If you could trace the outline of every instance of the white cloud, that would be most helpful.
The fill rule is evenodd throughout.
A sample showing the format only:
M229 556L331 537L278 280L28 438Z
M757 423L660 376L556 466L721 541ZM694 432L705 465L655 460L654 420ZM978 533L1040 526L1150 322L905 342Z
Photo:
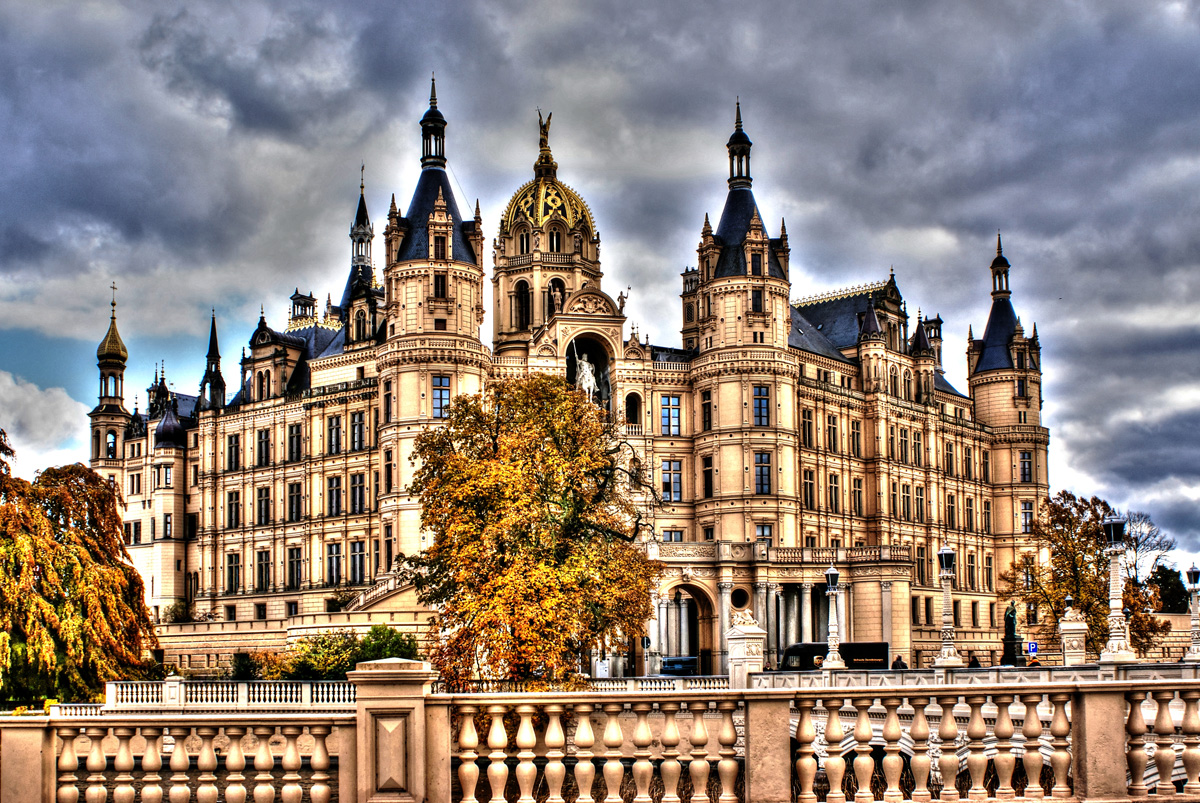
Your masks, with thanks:
M35 473L50 466L79 461L86 458L87 406L71 398L62 387L45 389L0 369L0 428L4 429L17 453L13 466L13 473L31 480Z

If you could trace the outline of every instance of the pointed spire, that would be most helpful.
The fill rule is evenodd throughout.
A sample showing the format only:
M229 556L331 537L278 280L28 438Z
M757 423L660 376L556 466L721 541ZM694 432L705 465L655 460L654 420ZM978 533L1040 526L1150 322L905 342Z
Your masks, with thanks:
M105 336L97 348L97 358L99 362L115 362L123 364L128 360L128 351L118 332L115 313L116 309L115 293L117 288L114 281L111 286L112 294L110 317L110 324Z
M394 191L391 196L391 199L389 211L389 217L393 216L398 215L398 210L397 206Z
M973 326L969 324L968 336L968 340L969 342L974 340L973 333Z
M712 235L712 228L710 222L708 213L706 213L702 230L702 235L707 236Z
M875 307L872 293L869 297L868 303L860 329L860 339L882 339L882 329L875 311Z
M220 354L219 355L217 328L215 316L215 307L212 312L212 316L210 330L210 341L207 356L208 360L219 360Z
M445 130L447 121L437 107L436 86L436 81L435 77L431 79L430 105L420 122L422 130L423 147L422 154L422 167L444 167L446 163L445 150Z
M914 355L919 356L932 355L934 351L930 342L924 323L921 319L920 311L918 311L916 330L913 340L912 350Z
M752 181L750 171L750 154L752 143L748 136L744 133L740 109L740 99L738 97L735 108L735 130L727 142L730 162L730 175L728 181L730 189L743 188L750 188Z
M430 99L429 101L431 110L437 108L436 84L436 74L431 72L431 84Z

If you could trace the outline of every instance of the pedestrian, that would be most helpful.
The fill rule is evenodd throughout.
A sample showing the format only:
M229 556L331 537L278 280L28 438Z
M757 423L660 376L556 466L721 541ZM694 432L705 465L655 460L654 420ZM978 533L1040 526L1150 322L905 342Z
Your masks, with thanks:
M968 664L968 668L981 668L981 664L977 656L972 653Z
M901 655L897 654L895 659L891 667L894 670L905 670L909 668L907 664Z
M1035 654L1027 663L1026 667L1040 667L1041 665L1039 660Z

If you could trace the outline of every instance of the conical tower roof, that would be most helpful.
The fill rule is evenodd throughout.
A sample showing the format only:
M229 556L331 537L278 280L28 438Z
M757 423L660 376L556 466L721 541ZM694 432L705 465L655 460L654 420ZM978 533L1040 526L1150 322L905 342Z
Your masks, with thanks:
M128 360L128 351L119 334L117 327L115 316L116 305L115 300L115 287L114 290L114 298L111 304L112 309L109 329L97 349L97 357L100 362L112 361L124 363Z

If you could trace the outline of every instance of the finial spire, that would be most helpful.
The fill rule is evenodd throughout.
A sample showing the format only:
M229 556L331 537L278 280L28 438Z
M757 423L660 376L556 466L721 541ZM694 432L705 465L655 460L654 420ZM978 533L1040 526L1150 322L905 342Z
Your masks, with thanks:
M430 104L430 108L437 109L436 82L436 74L431 72L431 83Z
M1000 230L998 228L997 235L997 242L996 255L1001 257L1002 253L1002 247Z
M365 161L361 163L360 170L360 195L364 194L365 190Z
M740 96L735 96L735 130L740 131L743 129L743 125L740 110Z
M111 317L115 320L115 312L116 306L115 295L117 288L115 281L111 285L112 295L112 299L111 303L112 313Z

